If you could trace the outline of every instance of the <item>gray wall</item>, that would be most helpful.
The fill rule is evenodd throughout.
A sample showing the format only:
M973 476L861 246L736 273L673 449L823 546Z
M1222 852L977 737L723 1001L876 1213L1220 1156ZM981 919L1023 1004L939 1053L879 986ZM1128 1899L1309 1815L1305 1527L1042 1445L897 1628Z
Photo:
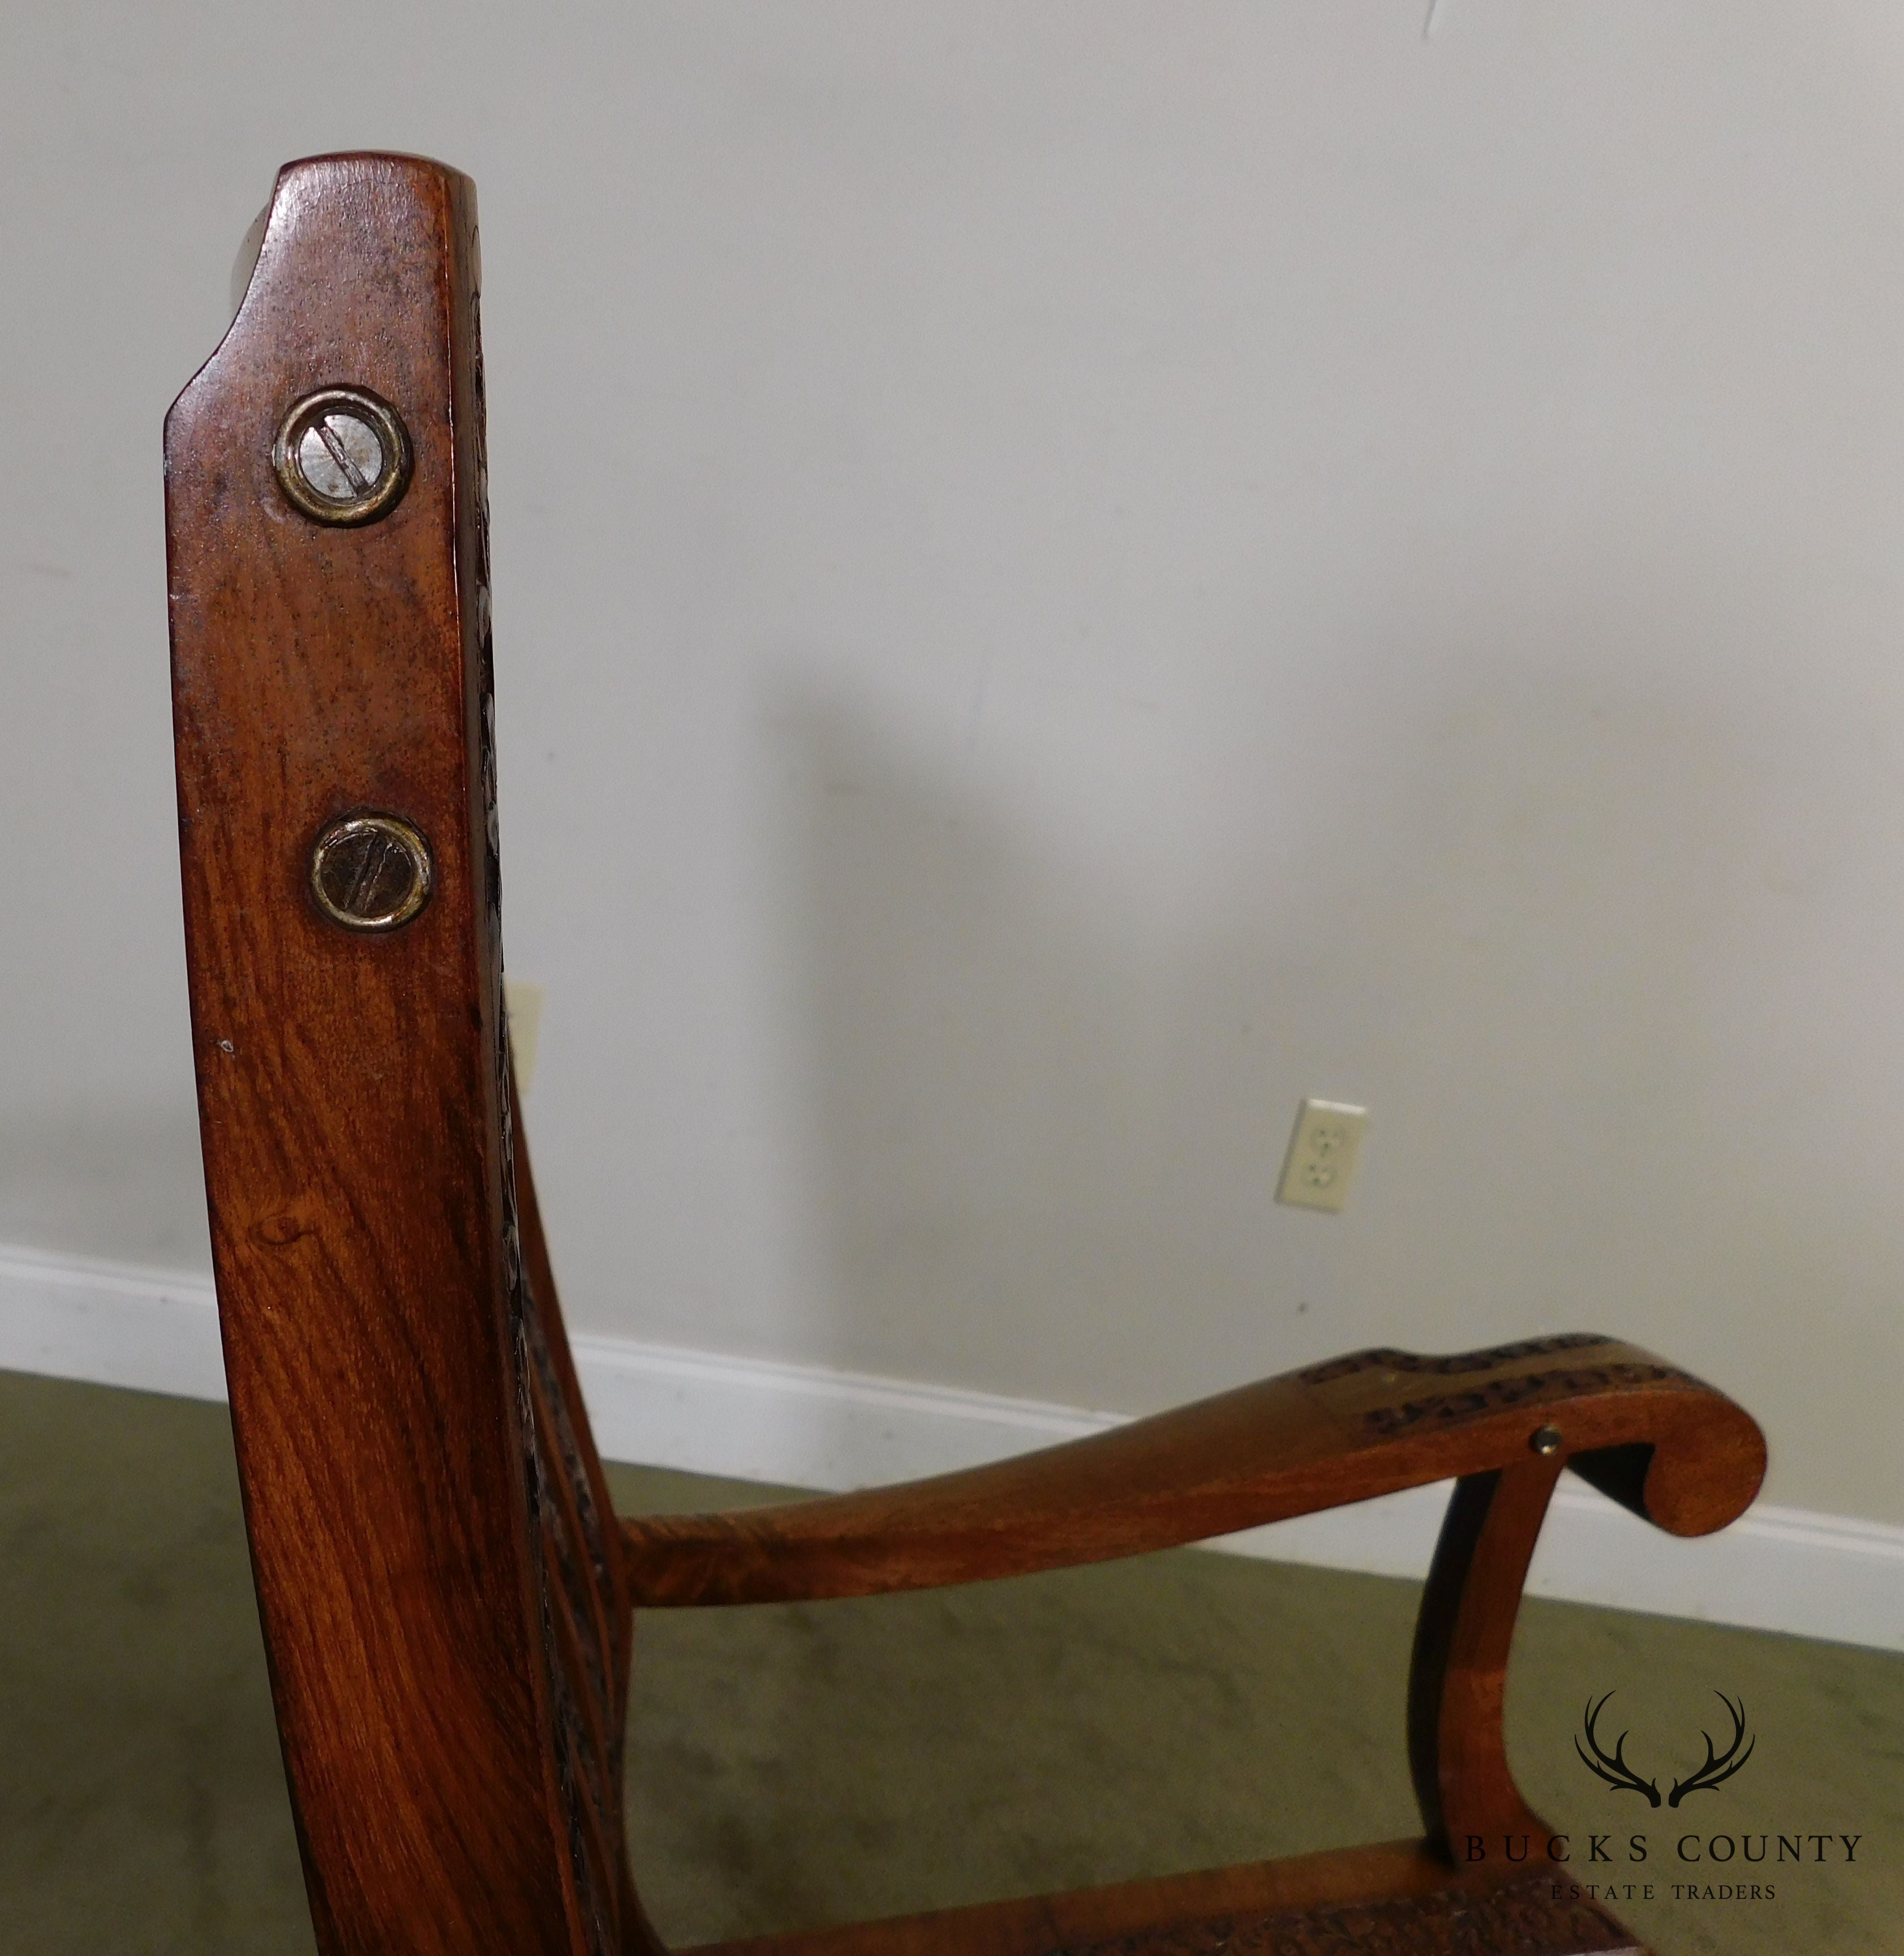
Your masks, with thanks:
M0 26L0 377L11 462L1 472L0 1239L164 1264L202 1260L172 839L157 438L162 409L221 332L229 260L282 159L329 147L419 149L471 170L483 194L510 967L549 987L532 1119L572 1320L585 1328L1134 1411L1373 1339L1442 1349L1581 1323L1636 1336L1734 1390L1772 1429L1776 1499L1902 1520L1899 1079L1904 1073L1903 18L1894 5L1439 0L1300 4L369 5L266 8L14 5ZM1279 1153L1302 1093L1367 1102L1375 1119L1356 1200L1340 1219L1272 1206Z

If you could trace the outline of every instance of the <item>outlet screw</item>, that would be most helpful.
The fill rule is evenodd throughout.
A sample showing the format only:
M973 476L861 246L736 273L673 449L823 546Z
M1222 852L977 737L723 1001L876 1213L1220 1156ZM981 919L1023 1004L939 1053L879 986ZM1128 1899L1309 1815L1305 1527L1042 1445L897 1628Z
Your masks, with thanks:
M336 822L326 829L313 850L310 874L311 888L320 908L335 922L353 931L371 932L392 930L408 923L422 910L431 891L433 873L430 852L424 836L410 824L390 815L366 814Z
M372 522L389 513L402 497L411 478L411 451L406 431L393 408L367 390L337 386L305 396L293 404L281 424L273 450L273 465L285 497L304 516L326 525L357 526Z
M1544 1457L1551 1456L1559 1450L1562 1444L1562 1434L1557 1427L1545 1425L1537 1429L1530 1437L1529 1445L1537 1454Z

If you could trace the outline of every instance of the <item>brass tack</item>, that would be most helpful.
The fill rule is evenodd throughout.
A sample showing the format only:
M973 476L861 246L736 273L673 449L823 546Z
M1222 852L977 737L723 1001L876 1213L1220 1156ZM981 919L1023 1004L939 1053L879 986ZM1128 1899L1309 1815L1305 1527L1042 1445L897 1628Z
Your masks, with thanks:
M427 903L432 888L433 868L430 849L424 836L411 824L391 815L370 813L333 822L320 836L311 854L310 885L318 905L333 921L354 931L372 932L394 929L412 920Z
M282 490L295 507L311 519L329 525L357 526L377 521L395 507L409 484L411 448L401 418L388 403L365 389L334 386L302 396L286 412L273 445L272 460Z

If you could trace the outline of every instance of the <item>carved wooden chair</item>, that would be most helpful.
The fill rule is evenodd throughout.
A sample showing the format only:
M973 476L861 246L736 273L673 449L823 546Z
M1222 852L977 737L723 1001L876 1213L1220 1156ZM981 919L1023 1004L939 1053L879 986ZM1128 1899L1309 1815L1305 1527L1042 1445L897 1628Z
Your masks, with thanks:
M623 1738L632 1609L867 1595L1133 1555L1450 1477L1457 1483L1420 1613L1405 1734L1425 1838L1288 1860L730 1945L730 1956L925 1956L926 1952L1400 1950L1580 1952L1634 1946L1611 1917L1465 1841L1546 1831L1517 1791L1502 1747L1502 1680L1521 1586L1549 1497L1563 1466L1675 1534L1716 1529L1753 1498L1765 1459L1757 1426L1726 1397L1640 1349L1593 1335L1551 1336L1453 1358L1366 1351L1047 1452L916 1484L727 1515L615 1518L576 1387L522 1140L502 1006L478 266L474 187L459 173L415 157L353 154L299 162L280 175L241 309L167 420L165 467L178 787L192 1013L219 1305L256 1584L317 1941L327 1956L629 1956L660 1949L632 1880L622 1836Z

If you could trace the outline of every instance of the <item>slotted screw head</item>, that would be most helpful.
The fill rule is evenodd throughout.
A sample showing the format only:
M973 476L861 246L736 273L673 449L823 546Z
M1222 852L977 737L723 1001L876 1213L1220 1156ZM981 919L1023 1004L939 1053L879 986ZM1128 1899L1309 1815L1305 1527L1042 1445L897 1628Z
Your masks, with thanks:
M420 831L398 817L374 812L333 822L323 833L312 852L310 885L319 906L335 923L358 932L388 932L409 922L422 910L431 892L433 871L430 847Z
M395 410L368 390L337 386L305 396L293 404L281 424L273 450L273 466L283 491L293 506L315 521L332 525L359 525L375 521L393 509L408 486L412 457L407 432Z

